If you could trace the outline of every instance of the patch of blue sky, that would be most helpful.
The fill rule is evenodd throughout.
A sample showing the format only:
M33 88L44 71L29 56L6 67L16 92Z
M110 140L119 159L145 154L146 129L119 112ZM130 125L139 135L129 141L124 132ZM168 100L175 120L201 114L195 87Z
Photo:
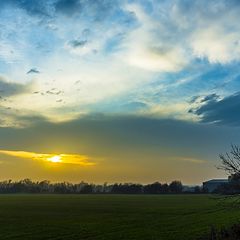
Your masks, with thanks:
M26 50L27 57L31 58L31 60L34 63L40 58L44 57L44 55L52 52L56 50L61 46L62 46L62 40L58 38L58 37L55 32L45 28L44 26L38 26L40 27L35 26L31 26L31 29L27 33L25 36L26 37L26 41L28 44L29 49L28 47Z
M222 78L227 76L225 72L224 72L217 74L215 73L219 70L213 69L212 69L208 71L204 73L204 71L202 74L198 72L194 73L192 73L186 76L186 80L189 76L189 81L184 82L184 81L181 83L176 85L176 87L172 87L168 89L168 96L171 100L171 96L174 96L178 98L183 97L190 97L190 98L194 95L202 95L211 93L216 91L215 88L220 84L222 84Z
M1 60L1 55L0 58L0 75L5 74L6 74L10 71L11 67L10 66L7 62L2 59Z
M239 78L239 74L233 66L224 66L217 64L212 65L210 64L206 64L203 71L197 71L197 68L190 70L186 69L177 73L167 73L159 75L159 77L155 77L150 83L146 83L145 86L138 87L140 88L135 90L135 94L142 97L142 98L154 103L160 103L165 100L170 103L178 99L178 101L186 101L190 99L196 95L203 95L211 93L218 93L222 94L225 92L232 92L238 89L240 84L238 80Z
M123 33L119 33L115 35L109 39L108 38L104 45L104 52L106 53L110 53L110 54L114 52L120 51L121 49L121 43L125 36L125 34Z
M240 73L237 73L230 75L225 79L221 85L219 85L216 92L219 92L220 90L224 91L225 94L223 95L231 95L231 94L239 92L240 88Z
M138 94L138 93L133 90L130 92L132 93L126 92L114 98L108 98L103 100L87 106L87 109L92 113L99 113L103 112L107 114L133 114L139 111L140 110L147 109L147 103L144 102Z
M199 85L203 88L207 90L207 89L211 91L229 91L230 89L235 90L230 86L236 81L234 81L239 74L239 70L233 65L212 64L207 66L204 73L200 76L194 84L197 86Z
M105 28L110 28L115 26L117 31L116 34L108 39L107 40L104 47L104 52L109 53L114 52L120 50L120 45L122 41L128 33L139 26L139 23L136 18L134 14L130 12L121 10L122 11L116 11L114 15L110 18L108 23Z
M120 8L121 9L115 10L113 15L108 16L108 23L111 27L112 24L117 24L122 27L125 28L132 28L137 26L138 24L137 20L134 13L130 12Z

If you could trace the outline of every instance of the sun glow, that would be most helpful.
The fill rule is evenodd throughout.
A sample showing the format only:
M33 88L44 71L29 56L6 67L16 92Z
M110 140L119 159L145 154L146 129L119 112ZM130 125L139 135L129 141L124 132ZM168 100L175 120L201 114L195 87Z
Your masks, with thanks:
M57 155L52 157L51 157L47 159L48 161L54 163L58 163L62 162L61 158L62 157Z
M52 163L58 163L71 164L85 166L93 166L97 164L91 160L89 156L85 155L77 154L62 154L56 155L52 154L40 153L31 152L23 151L17 151L1 150L0 148L0 155L2 154L20 158L27 159L42 161L46 161Z

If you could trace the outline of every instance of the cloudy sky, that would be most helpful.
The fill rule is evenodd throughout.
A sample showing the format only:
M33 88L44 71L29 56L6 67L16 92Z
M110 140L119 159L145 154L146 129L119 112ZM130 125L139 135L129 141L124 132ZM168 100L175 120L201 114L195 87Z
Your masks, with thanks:
M0 0L0 171L1 179L20 179L28 177L34 180L45 179L56 181L123 182L140 182L145 183L155 181L167 182L177 178L187 184L195 184L211 178L225 177L224 173L215 168L219 163L218 154L229 150L231 143L238 144L240 139L240 27L239 23L240 5L239 0L113 0Z

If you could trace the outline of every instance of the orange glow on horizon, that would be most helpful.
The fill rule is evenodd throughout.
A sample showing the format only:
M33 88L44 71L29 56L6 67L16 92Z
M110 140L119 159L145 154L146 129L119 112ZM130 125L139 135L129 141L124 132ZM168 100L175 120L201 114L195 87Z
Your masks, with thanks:
M72 164L74 164L84 166L92 166L97 164L91 160L88 155L72 154L61 154L57 155L53 154L37 153L34 152L18 151L0 150L0 154L2 154L6 155L20 158L25 159L37 160L42 161L53 163Z

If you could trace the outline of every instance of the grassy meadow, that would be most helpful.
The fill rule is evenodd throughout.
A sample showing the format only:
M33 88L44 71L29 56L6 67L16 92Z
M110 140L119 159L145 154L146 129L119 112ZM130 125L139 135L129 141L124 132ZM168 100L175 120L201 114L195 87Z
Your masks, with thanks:
M29 195L0 195L0 240L14 239L35 240L35 239L54 240L66 240L71 239L78 240L82 239L101 240L170 240L186 240L194 239L206 232L208 232L211 225L219 226L226 226L240 220L240 208L232 208L230 202L226 202L212 195L36 195L33 194Z

